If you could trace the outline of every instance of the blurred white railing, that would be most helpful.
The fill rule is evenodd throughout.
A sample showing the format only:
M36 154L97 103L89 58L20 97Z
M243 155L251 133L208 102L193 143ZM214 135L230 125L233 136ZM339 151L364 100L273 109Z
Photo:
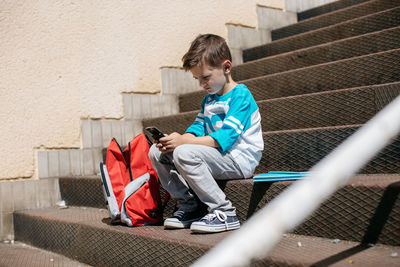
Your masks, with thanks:
M255 214L238 230L234 232L192 265L197 267L202 266L206 267L215 266L247 266L252 259L265 258L285 233L292 230L309 216L328 198L337 190L348 183L352 176L371 160L374 156L393 140L400 132L400 95L398 97L377 114L368 122L310 170L310 175L306 178L295 183Z

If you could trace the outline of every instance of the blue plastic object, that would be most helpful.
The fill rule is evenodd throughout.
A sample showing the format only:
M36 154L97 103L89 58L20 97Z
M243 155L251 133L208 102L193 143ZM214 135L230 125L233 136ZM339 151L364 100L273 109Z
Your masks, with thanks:
M301 179L305 177L310 173L308 172L285 172L273 171L271 172L259 174L253 177L255 183L256 182L262 182L281 181L288 181Z

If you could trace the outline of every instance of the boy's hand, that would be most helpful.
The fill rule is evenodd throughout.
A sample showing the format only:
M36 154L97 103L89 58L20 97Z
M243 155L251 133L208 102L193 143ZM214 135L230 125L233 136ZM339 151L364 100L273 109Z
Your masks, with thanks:
M171 152L178 146L185 143L188 143L189 140L186 139L190 138L187 134L183 135L175 132L171 134L159 139L159 144L158 142L157 146L162 153L166 153Z
M157 146L162 153L166 153L174 151L174 149L180 145L185 144L195 144L208 146L218 148L216 147L220 147L217 141L210 136L206 136L198 137L190 133L186 133L182 135L178 133L175 132L171 134L159 139L159 140L156 146Z

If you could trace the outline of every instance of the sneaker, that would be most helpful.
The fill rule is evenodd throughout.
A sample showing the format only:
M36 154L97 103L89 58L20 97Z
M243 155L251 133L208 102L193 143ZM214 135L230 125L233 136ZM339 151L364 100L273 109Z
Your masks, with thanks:
M164 226L165 228L180 229L189 228L192 223L192 222L197 221L203 217L205 213L200 210L189 212L181 210L177 210L173 215L172 217L168 218L164 221Z
M212 213L209 213L200 220L192 223L190 228L192 232L203 233L213 233L227 231L236 229L240 228L240 223L236 215L232 216L229 216L224 212L220 210L216 210Z

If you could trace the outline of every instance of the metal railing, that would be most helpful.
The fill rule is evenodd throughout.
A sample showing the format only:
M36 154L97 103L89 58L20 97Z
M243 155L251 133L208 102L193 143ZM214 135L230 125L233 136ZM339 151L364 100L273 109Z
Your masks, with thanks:
M309 216L327 199L337 190L348 183L350 179L380 151L400 134L400 96L399 96L377 114L368 122L311 169L308 177L295 183L250 218L240 229L233 233L208 252L192 265L197 267L224 266L248 266L252 259L265 258L282 237L284 233L292 230Z

